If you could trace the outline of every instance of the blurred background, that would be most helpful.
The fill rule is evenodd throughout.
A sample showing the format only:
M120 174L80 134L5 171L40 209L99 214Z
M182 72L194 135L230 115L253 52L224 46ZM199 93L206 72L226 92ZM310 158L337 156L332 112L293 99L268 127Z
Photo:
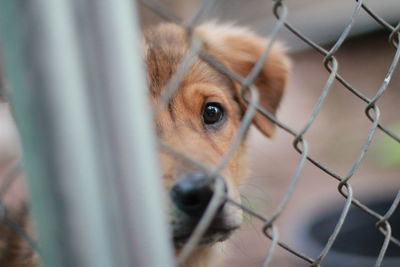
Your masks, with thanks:
M331 169L343 176L348 173L364 142L371 124L364 112L366 104L335 81L316 121L304 137L309 142L310 154ZM281 240L315 258L323 248L318 246L318 237L314 240L312 234L316 232L322 246L326 241L338 217L333 215L333 222L320 221L343 207L344 200L337 190L338 182L318 168L307 162L294 193L277 224ZM262 214L272 215L285 193L300 156L292 147L293 138L279 128L273 140L268 140L252 128L250 142L252 176L243 186L243 203ZM339 63L339 73L355 88L370 98L374 96L384 79L395 52L394 47L388 43L389 33L361 10L349 37L335 55ZM277 117L296 130L301 129L306 122L319 96L329 74L323 66L323 57L287 30L282 28L278 38L286 44L293 61L293 67L288 88ZM355 196L365 202L378 203L376 207L383 214L389 206L400 186L400 144L378 130L360 167L351 180ZM352 13L355 1L342 0L332 1L302 0L288 0L288 21L313 41L329 49L334 41L338 38ZM201 20L214 19L223 22L231 22L250 27L263 36L268 36L276 22L272 12L272 1L250 0L219 0ZM253 218L247 218L244 227L226 245L225 252L229 260L225 266L260 266L271 243L261 232L262 224ZM0 107L0 173L4 173L7 167L19 157L19 141L6 103ZM400 135L400 75L398 67L389 86L378 103L381 113L381 124ZM361 247L366 243L377 244L353 253L375 259L384 237L375 234L373 219L360 237L354 236L355 242L352 247ZM371 0L364 2L391 25L396 25L400 19L400 0ZM199 4L199 0L182 1L164 0L165 4L181 17L188 19ZM296 257L278 247L271 266L277 267L292 266L308 266ZM7 192L5 202L11 207L17 207L24 197L22 180L18 179ZM143 29L164 21L147 7L140 4L140 19ZM400 217L398 209L393 217L398 223L393 223L393 235L400 239ZM390 248L388 257L400 259L399 248ZM339 245L332 250L346 258L338 240Z

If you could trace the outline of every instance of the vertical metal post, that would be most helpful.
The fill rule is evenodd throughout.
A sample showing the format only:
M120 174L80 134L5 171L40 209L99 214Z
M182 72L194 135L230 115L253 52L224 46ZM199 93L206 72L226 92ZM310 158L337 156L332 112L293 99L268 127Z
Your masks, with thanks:
M111 168L115 178L114 186L120 201L119 210L123 228L125 233L128 262L136 266L156 267L157 266L170 267L174 265L167 227L168 223L165 214L163 192L160 183L161 179L157 167L157 159L155 141L151 123L152 119L143 61L140 34L134 1L128 0L105 0L101 1L87 0L84 6L81 0L77 0L80 4L80 9L84 17L90 17L94 23L95 36L87 41L93 49L91 59L97 63L90 65L95 72L92 79L97 80L96 90L103 107L107 112L103 127L108 133L108 139L114 151Z
M172 253L168 239L159 175L156 166L155 144L150 122L151 118L146 91L146 85L138 37L138 27L133 15L135 11L131 0L80 1L54 0L5 0L0 2L0 30L1 46L7 80L11 89L11 100L23 144L24 158L32 202L32 213L36 222L44 267L122 266L173 267ZM103 57L108 63L104 70L108 73L105 81L99 78L98 85L99 98L107 102L109 115L100 122L110 130L106 145L99 145L99 138L93 119L94 105L88 96L97 88L89 88L87 66L82 60L83 36L79 36L79 27L88 25L77 25L76 18L77 7L83 3L96 5L96 11L91 13L86 22L98 24L98 37L85 39L85 45L94 45L100 38L104 45L101 51L94 52L94 56ZM109 173L115 175L115 182L108 181L109 188L105 188L104 182L111 177L100 171L106 157L114 160ZM114 248L115 244L126 249L126 260L119 260ZM107 218L111 214L118 214L125 224L115 225ZM118 202L110 201L118 211L109 212L109 199L111 195L119 195ZM117 240L110 239L110 230L119 227L116 231L122 233ZM105 151L111 153L105 157L98 156Z
M80 61L80 54L76 38L71 7L68 2L63 0L51 1L42 0L28 1L1 1L2 18L2 41L6 72L11 89L11 98L16 118L21 134L24 153L24 162L26 167L33 205L33 212L36 222L44 266L105 266L114 266L107 239L102 200L102 192L99 177L96 146L94 147L94 134L87 102L86 88Z

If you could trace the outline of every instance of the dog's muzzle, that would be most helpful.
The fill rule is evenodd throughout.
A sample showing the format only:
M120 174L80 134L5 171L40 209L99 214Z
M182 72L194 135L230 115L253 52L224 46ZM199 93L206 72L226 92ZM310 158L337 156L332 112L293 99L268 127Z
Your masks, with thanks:
M196 226L201 219L213 196L213 192L214 180L209 178L205 173L197 171L195 172L184 173L177 181L172 188L170 192L172 201L178 211L178 217L175 221L173 227L174 243L176 247L182 246L190 236ZM237 226L233 227L227 223L223 211L225 203L222 203L214 218L202 239L200 244L206 244L225 240ZM225 193L227 193L227 188L225 184Z

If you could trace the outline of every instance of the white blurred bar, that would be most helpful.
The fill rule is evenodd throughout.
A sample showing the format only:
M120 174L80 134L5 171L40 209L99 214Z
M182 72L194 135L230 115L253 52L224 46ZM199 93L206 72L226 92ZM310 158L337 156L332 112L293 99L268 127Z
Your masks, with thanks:
M135 9L130 0L79 1L57 0L5 0L0 3L0 20L2 48L7 78L10 84L12 104L23 144L24 158L32 204L32 213L37 225L43 264L48 267L110 267L123 266L170 267L174 266L171 246L168 240L167 222L162 205L163 201L159 175L157 169L154 136L151 125L151 116L146 93L146 85L138 39L139 31L134 15ZM94 57L103 57L108 64L104 66L108 82L98 82L99 88L89 88L88 73L99 70L87 70L87 62L82 62L84 45L93 47L101 38L102 49L94 51ZM109 126L111 137L106 144L101 144L94 118L94 104L89 94L98 90L100 99L108 100L108 115L101 120L101 124ZM99 31L90 37L79 35L81 27L89 27L97 24ZM104 158L113 159L106 174L102 171L105 165ZM122 217L115 220L125 224L114 224L109 214L117 214ZM83 20L76 21L78 11L88 15ZM115 246L125 249L128 253L116 253ZM110 173L115 175L115 181L108 181ZM112 153L104 157L99 156L105 151ZM79 9L84 5L94 8ZM127 259L118 259L123 254ZM117 201L111 197L118 196Z
M98 41L89 47L97 47L92 57L96 57L97 63L90 65L97 70L95 77L101 88L96 88L100 95L102 103L108 111L106 125L102 126L108 131L108 137L113 148L118 153L113 154L113 170L116 180L114 184L119 196L122 221L127 244L127 255L132 266L161 267L174 267L172 250L168 230L168 223L165 213L165 201L161 185L161 179L158 167L155 139L152 124L152 113L149 100L143 61L140 34L134 1L128 0L88 0L83 15L88 14L94 16L96 37L92 41Z

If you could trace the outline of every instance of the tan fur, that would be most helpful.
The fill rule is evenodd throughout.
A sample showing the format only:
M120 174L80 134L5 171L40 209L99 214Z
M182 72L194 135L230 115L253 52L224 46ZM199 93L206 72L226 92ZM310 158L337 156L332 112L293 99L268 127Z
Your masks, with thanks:
M247 104L240 98L240 86L232 80L219 72L199 58L195 58L193 63L186 73L170 103L160 113L156 114L156 127L159 138L165 143L207 166L212 167L217 166L230 144L239 126L241 118L245 111ZM269 42L246 29L229 25L220 25L213 23L208 23L200 26L194 30L203 42L203 49L229 69L243 77L247 76ZM173 24L163 24L151 30L146 35L146 61L148 68L149 85L153 104L157 103L160 95L188 49L187 37L183 28ZM273 45L265 63L257 77L254 83L260 95L260 105L271 113L275 115L285 88L290 64L281 44ZM228 185L228 196L240 202L238 186L247 176L248 170L245 145L245 139L235 153L222 173ZM209 132L204 129L200 117L202 107L210 98L212 102L222 103L227 112L228 118L223 127L218 132ZM186 171L193 167L165 153L160 152L164 184L168 190L182 171ZM188 261L185 267L200 267L217 266L219 242L207 247L199 247ZM254 118L254 124L268 137L273 135L274 124L258 113ZM241 223L241 211L232 207L226 214L235 223Z
M205 42L205 48L208 52L234 72L244 77L248 75L256 62L268 45L268 40L262 38L245 28L228 25L218 25L214 23L209 23L201 26L197 29L198 33ZM261 71L256 78L254 84L258 89L260 96L260 105L274 115L282 98L288 77L288 73L291 65L283 47L280 43L275 43L272 47L268 55L265 63ZM259 130L269 137L273 136L273 124L260 114L256 114L253 121ZM242 108L245 108L245 102L241 101ZM239 90L240 86L235 86Z
M247 105L241 98L239 85L197 57L193 62L172 98L155 116L154 122L158 138L171 147L211 168L217 166L228 148L237 130ZM209 23L197 27L194 32L204 41L203 49L232 71L242 76L248 75L257 60L269 42L246 29L234 26ZM158 104L159 98L188 49L187 37L183 28L174 24L162 24L145 33L143 43L149 86L149 96L154 106ZM254 82L260 94L260 105L273 114L275 114L284 91L290 63L280 45L274 45L261 71ZM239 201L239 185L248 175L246 148L246 139L237 149L222 174L227 184L229 197ZM33 261L26 261L25 249L20 246L21 241L18 235L6 229L0 229L3 238L0 247L4 251L0 255L0 265L12 267L34 267L39 265ZM182 173L195 168L163 151L160 151L160 158L163 183L168 191ZM217 267L222 243L213 243L196 249L187 262L184 267ZM207 101L217 102L223 105L227 119L218 131L207 131L201 121L201 109ZM241 224L241 210L230 205L226 205L220 213L235 227ZM273 124L258 113L253 120L255 124L266 136L273 136ZM172 222L179 222L179 218L171 202L169 214ZM30 253L28 258L34 256Z

